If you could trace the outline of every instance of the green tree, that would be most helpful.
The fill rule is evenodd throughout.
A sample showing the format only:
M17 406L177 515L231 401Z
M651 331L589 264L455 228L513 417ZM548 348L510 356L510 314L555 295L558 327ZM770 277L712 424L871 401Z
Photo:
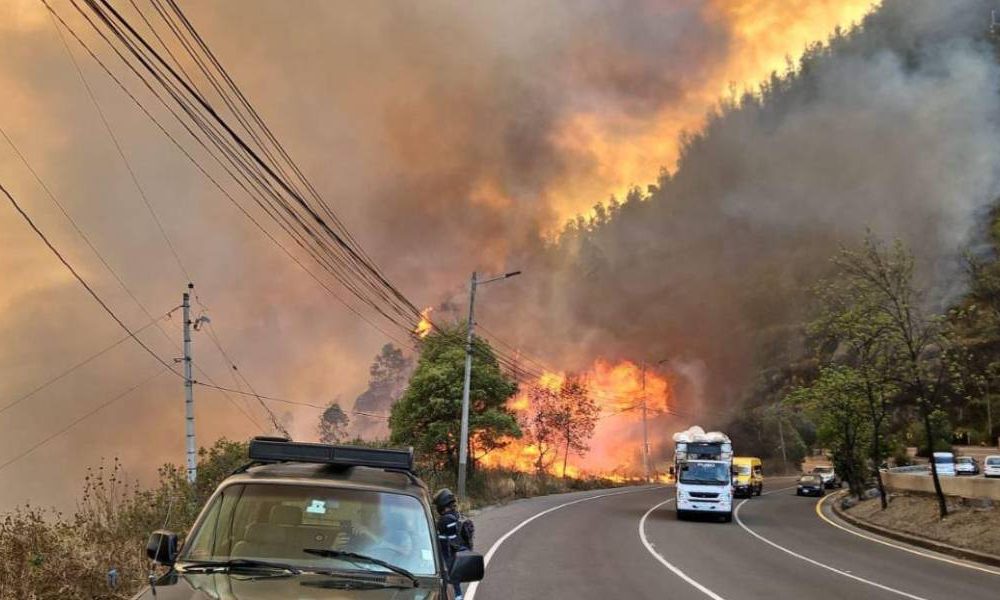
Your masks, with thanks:
M932 414L940 408L942 397L949 384L949 364L946 357L947 338L944 334L942 318L927 312L923 295L914 284L914 257L898 239L891 247L879 241L870 232L859 249L842 249L833 261L846 288L854 291L865 298L864 302L873 318L886 327L884 338L892 348L891 352L898 358L893 368L893 379L901 386L908 397L913 399L925 429L925 439L936 439ZM941 517L947 516L947 506L935 464L931 459L931 471Z
M817 286L817 295L820 301L820 314L808 327L810 333L821 341L823 346L830 349L829 361L849 365L858 379L863 393L864 410L870 422L869 458L873 474L876 480L882 508L887 508L888 500L880 468L891 451L885 437L893 401L901 391L897 378L901 363L900 350L892 320L882 308L881 294L865 281L856 278L835 276Z
M835 466L856 496L861 497L866 479L865 463L869 455L870 423L865 410L864 381L856 370L845 366L822 367L819 377L810 385L798 388L785 397L785 402L806 412L817 425L817 439L832 451Z
M458 460L465 353L465 326L454 326L433 332L424 339L417 364L403 397L393 406L389 422L392 443L412 446L430 461L432 469L457 468ZM517 390L516 383L502 373L498 362L488 343L476 336L474 340L470 392L470 408L469 429L470 467L474 467L475 460L496 449L506 446L511 438L519 438L522 434L515 416L505 403Z
M330 444L339 442L347 436L347 430L350 419L338 402L332 401L327 407L320 416L319 422L317 428L320 443Z

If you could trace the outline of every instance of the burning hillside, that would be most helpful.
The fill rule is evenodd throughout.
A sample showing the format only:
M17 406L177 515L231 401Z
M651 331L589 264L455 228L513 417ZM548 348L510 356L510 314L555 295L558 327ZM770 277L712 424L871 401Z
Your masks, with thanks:
M587 371L579 373L545 373L534 382L524 385L507 404L517 415L525 435L521 440L511 440L509 445L479 458L480 464L529 471L544 470L556 475L579 476L589 474L616 477L639 476L642 472L643 406L645 402L653 471L658 455L656 450L668 437L664 421L671 413L674 400L673 385L668 377L650 368L628 361L613 363L599 358ZM562 433L575 420L586 428L586 420L592 423L592 436L577 444ZM554 416L546 421L543 413L550 410Z

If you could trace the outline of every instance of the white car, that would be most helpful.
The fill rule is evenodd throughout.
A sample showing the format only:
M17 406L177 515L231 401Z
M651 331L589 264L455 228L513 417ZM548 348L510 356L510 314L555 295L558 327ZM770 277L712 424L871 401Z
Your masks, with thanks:
M984 473L985 477L1000 477L1000 455L990 455L985 458L984 465Z
M955 469L957 475L977 475L981 472L978 464L974 457L968 456L960 456L956 458Z
M956 468L955 457L952 452L933 452L933 458L938 476L956 476Z

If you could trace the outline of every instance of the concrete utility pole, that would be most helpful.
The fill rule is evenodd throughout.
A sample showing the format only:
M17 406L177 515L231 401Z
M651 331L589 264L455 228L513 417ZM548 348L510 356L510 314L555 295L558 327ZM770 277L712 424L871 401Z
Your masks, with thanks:
M189 283L187 292L183 293L182 301L183 313L183 366L185 393L186 445L187 478L190 483L195 483L197 470L194 420L193 385L191 347L191 331L192 321L190 315L190 295L194 285Z
M462 498L466 498L466 488L468 455L470 387L471 381L473 343L474 337L474 305L477 286L518 275L521 271L514 271L484 280L479 280L476 271L472 273L470 280L470 295L467 328L467 336L464 375L460 431L459 469L458 474L458 495Z
M643 460L644 479L647 484L650 480L649 449L648 436L647 411L646 378L645 376L646 368L646 364L642 361L641 366L642 411L643 437L643 452L642 456Z
M783 411L780 403L776 404L780 446L782 454L783 464L784 471L787 473L787 459L785 441L783 433Z

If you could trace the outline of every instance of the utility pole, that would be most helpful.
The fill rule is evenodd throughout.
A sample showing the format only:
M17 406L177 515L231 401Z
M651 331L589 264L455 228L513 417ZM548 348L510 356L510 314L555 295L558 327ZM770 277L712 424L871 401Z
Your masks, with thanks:
M776 404L780 446L782 454L784 472L787 472L787 459L785 442L783 432L783 412L780 403Z
M469 427L470 391L474 334L474 308L476 289L480 285L519 275L521 271L514 271L484 280L479 280L476 271L472 273L470 280L470 295L467 328L467 335L461 416L458 483L458 495L462 498L466 497Z
M986 374L984 379L985 387L985 395L987 418L987 432L986 437L991 445L998 445L996 440L993 436L993 424L991 408L991 401L989 388L990 372L989 367L987 367Z
M195 483L197 471L194 420L193 385L191 347L191 330L192 322L190 314L190 297L193 284L188 283L188 292L184 292L182 297L183 317L183 367L185 392L186 444L187 478L189 483Z
M642 416L643 434L643 450L642 454L644 477L645 482L648 483L650 479L649 454L648 434L647 411L646 380L645 374L646 372L646 365L644 361L641 364Z

